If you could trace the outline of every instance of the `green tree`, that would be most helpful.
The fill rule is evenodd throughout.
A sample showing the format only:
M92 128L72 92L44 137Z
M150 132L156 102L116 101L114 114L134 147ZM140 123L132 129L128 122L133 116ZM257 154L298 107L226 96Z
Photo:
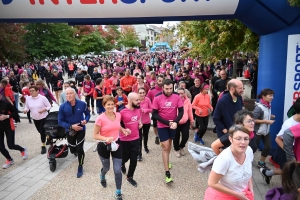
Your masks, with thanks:
M47 58L53 59L57 57L63 56L70 56L76 53L76 42L74 37L75 29L67 24L59 23L56 24L52 23L32 23L26 25L25 28L27 31L24 37L26 48L27 53L34 58L41 60Z
M23 61L27 56L27 55L25 51L25 47L23 37L25 33L24 24L8 23L0 23L0 50L1 48L0 55L0 60L4 60L7 59L10 61L16 61L14 62Z
M106 45L106 42L98 31L94 31L94 32L84 35L81 37L78 49L79 49L79 54L85 54L91 52L93 52L97 54L101 53L104 49Z
M119 44L124 46L127 47L140 47L141 45L140 41L134 27L131 25L123 25L122 27L121 25L121 30L120 37L118 41Z
M104 48L105 51L109 51L115 48L117 48L120 46L117 43L120 37L120 31L118 30L118 26L114 25L106 25L103 29L103 26L98 26L97 28L98 30L101 34L106 43L105 47Z
M292 7L293 6L300 7L300 0L288 0L288 1Z

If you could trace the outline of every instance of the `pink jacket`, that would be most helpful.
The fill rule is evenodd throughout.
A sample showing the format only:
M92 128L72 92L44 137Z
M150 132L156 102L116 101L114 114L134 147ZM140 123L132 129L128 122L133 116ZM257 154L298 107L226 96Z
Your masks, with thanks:
M179 122L179 124L183 124L187 122L189 118L191 120L189 121L193 123L194 121L192 110L192 106L189 99L186 97L185 96L184 105L184 112L183 116Z
M150 115L149 115L152 111L152 107L151 100L147 97L145 97L144 101L141 101L140 104L141 116L141 120L142 124L150 124L151 122Z
M33 119L36 120L45 119L48 114L48 112L47 111L51 109L51 106L47 98L39 94L38 95L37 97L28 96L26 99L26 102L24 111L29 111L30 109L30 113ZM48 110L42 113L39 113L39 111L45 109L45 108Z

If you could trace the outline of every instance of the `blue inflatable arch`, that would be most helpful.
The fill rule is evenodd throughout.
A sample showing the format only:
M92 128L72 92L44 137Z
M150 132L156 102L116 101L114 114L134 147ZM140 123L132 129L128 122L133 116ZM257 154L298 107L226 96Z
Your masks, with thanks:
M24 22L65 22L71 25L88 24L133 24L160 23L167 21L202 20L227 19L238 19L248 27L260 36L259 55L258 91L264 88L272 88L275 92L275 97L272 106L272 112L276 117L276 121L271 127L271 133L273 140L280 129L288 108L292 105L296 98L300 97L300 8L290 7L286 0L0 0L0 22L9 22L13 23Z

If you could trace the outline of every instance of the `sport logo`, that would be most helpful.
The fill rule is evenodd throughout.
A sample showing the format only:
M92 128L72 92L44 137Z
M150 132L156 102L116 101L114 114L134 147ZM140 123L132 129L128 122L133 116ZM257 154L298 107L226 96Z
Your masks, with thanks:
M131 119L132 122L135 122L139 119L138 118L137 116L133 116Z
M171 107L172 106L172 102L165 102L165 106L167 107Z

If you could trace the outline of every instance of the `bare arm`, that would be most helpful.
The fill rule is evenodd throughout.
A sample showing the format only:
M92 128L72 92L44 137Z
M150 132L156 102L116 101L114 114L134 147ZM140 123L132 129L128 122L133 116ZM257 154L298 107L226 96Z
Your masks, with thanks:
M221 153L220 148L224 146L221 142L220 139L218 139L214 141L211 145L211 147L215 154L218 155Z
M278 147L279 145L281 149L284 149L284 146L283 139L279 137L275 137L277 138L275 140L278 145Z

